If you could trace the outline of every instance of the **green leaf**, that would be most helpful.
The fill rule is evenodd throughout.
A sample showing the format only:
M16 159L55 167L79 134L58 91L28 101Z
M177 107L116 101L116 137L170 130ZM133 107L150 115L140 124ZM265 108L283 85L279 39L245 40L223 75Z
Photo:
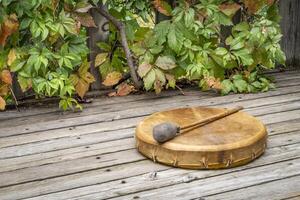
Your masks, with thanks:
M227 54L228 52L228 50L226 48L222 47L218 47L215 51L217 55L223 56Z
M242 22L236 25L231 29L234 31L249 31L250 27L248 23L246 22Z
M104 42L98 42L97 45L100 49L106 51L110 51L111 47L108 43Z
M170 28L168 35L168 43L169 47L177 53L179 53L182 47L183 43L183 39L184 39L181 33L177 31L174 25L173 24Z
M236 43L232 45L231 45L230 49L233 50L238 50L244 47L245 43L244 45L244 42L238 42Z
M155 69L151 69L147 75L143 78L144 84L144 86L147 91L151 89L152 88L154 83L156 79L156 74L154 70Z
M247 91L247 87L248 85L246 81L241 79L235 79L233 82L235 87L237 88L240 93L245 92Z
M14 61L10 67L10 69L12 72L16 72L22 69L23 66L25 65L26 61L22 61L16 60L15 63Z
M170 21L166 20L167 21L163 21L156 25L154 29L155 37L158 42L159 45L160 43L160 45L166 42L167 38L166 38L169 32L170 26Z
M254 61L250 52L248 52L250 51L246 49L242 49L240 50L231 52L234 54L234 55L238 57L243 65L248 66L252 64L253 64Z
M158 69L159 68L154 68L156 76L156 80L159 80L163 86L164 85L166 84L166 79L165 75L162 70Z
M156 46L148 50L151 52L151 53L155 55L160 53L163 49L165 47L161 46Z
M191 8L190 7L186 13L185 12L184 19L186 27L190 28L193 24L194 23L195 13L194 9Z
M234 87L233 83L228 79L224 80L223 80L221 84L222 84L222 88L221 93L222 95L226 95L230 93L232 90L233 92L233 87Z
M164 70L168 70L172 69L176 67L176 63L175 62L171 57L167 56L159 56L156 61L155 65Z
M214 14L214 20L220 24L227 26L233 25L232 24L232 22L230 18L222 12L218 12Z

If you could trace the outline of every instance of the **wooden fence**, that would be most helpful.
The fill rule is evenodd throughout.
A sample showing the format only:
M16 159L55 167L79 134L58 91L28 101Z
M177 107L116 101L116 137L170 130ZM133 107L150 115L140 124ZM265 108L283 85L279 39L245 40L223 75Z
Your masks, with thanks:
M281 25L282 29L283 37L281 44L282 47L287 57L287 65L288 67L300 69L300 1L298 0L281 0L280 3L280 11L282 18Z

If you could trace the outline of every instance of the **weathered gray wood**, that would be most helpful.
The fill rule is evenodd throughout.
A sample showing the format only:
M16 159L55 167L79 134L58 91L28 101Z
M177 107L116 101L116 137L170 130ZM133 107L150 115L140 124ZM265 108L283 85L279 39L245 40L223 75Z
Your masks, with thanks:
M110 127L106 126L115 122L101 123L96 125L98 125L93 134L90 128L70 130L66 133L63 128L61 134L51 134L51 132L58 132L58 130L49 131L49 134L41 133L35 133L27 135L20 135L15 138L13 137L3 138L3 141L0 141L0 147L9 146L6 148L2 148L0 152L0 158L8 158L13 155L18 156L23 156L29 154L36 153L36 151L46 152L52 149L65 148L69 145L74 145L83 144L85 141L102 142L108 139L104 137L110 134L106 132L100 133L100 131L108 131L108 128L115 128L113 130L121 128L128 128L133 127L142 119L140 117L132 118L120 120L118 126ZM268 124L277 122L283 119L286 120L300 118L300 109L299 111L300 104L298 101L292 102L291 101L299 99L300 94L295 97L291 95L285 96L272 97L261 99L257 99L250 101L246 101L240 105L244 106L249 113L257 115L266 115L259 117ZM128 135L133 135L133 131L125 129L121 131L114 131L117 133L112 135L118 138L128 137ZM251 112L251 105L260 106L268 106L266 107L255 108L254 112ZM283 102L288 102L287 104L269 105L269 101L274 104ZM35 138L41 142L26 145L26 142L36 142ZM224 103L228 107L232 107L235 103ZM282 111L287 111L284 118L282 118ZM20 145L15 148L10 146L16 145ZM86 135L81 131L84 131L89 134ZM269 113L275 113L269 117ZM145 108L142 112L146 112ZM137 110L134 114L138 114ZM94 137L94 141L90 139ZM57 140L59 137L62 140ZM55 140L48 140L55 138ZM44 138L44 141L41 139Z
M96 81L92 84L91 88L94 90L98 90L102 88L103 88L101 80L101 76L98 68L95 68L95 59L97 55L97 54L101 52L101 50L97 45L98 42L103 42L107 40L109 35L109 31L104 29L106 28L107 30L108 23L107 19L101 15L95 10L97 9L91 9L90 12L93 17L94 20L97 27L95 28L88 28L88 46L90 50L89 60L91 63L90 71L94 76Z
M284 36L282 40L281 45L287 57L287 65L291 67L294 67L299 69L300 63L300 12L299 14L300 6L300 1L294 0L283 0L285 1L280 1L280 13L282 17L281 25L282 29L283 36Z
M87 157L82 156L80 157L84 157L82 159L72 160L71 161L67 160L56 164L52 163L60 161L60 159L50 159L46 160L36 161L32 164L39 165L41 165L41 168L42 169L45 167L49 169L49 166L53 166L53 168L50 167L50 169L54 170L53 173L62 173L62 170L65 174L67 170L69 174L70 173L74 173L73 170L80 170L76 172L78 172L81 170L85 169L86 170L90 170L94 168L95 163L91 162L99 155L95 154L92 156L88 155L84 155ZM31 176L32 178L32 172L35 179L35 171L46 171L44 170L40 170L36 169L36 167L31 167L33 168L25 169L23 170L27 171L23 177L19 177L19 176L16 177L12 176L16 172L10 172L12 175L9 175L9 173L0 173L0 177L5 180L5 177L12 178L14 179L21 178L21 180L27 176ZM121 159L111 159L114 158L119 158L119 157L123 158L124 156L121 155L125 152L117 152L108 155L104 155L104 157L105 165L112 165L116 162L118 163L124 161ZM285 135L287 141L283 140L279 137L275 137L275 138L279 138L279 142L274 142L273 146L276 146L276 144L280 144L282 145L286 144L284 142L290 143L288 142L290 142L294 143L298 141L297 136L298 132L291 134L290 135L286 134ZM125 151L129 156L130 152L132 152L131 159L128 159L128 161L137 161L141 159L139 155L134 154L136 150L130 150L129 151ZM77 169L76 168L66 169L61 169L60 168L59 165L69 166L76 165ZM49 176L52 172L48 172L45 176ZM86 166L87 161L90 161L90 165ZM9 181L6 180L3 184L7 184ZM40 148L38 149L40 152L44 149ZM46 147L47 145L46 144L42 144L42 146ZM4 155L9 153L4 151ZM72 143L77 141L70 141ZM269 118L273 118L271 115ZM60 144L63 144L67 142L64 142ZM105 161L105 158L109 159ZM23 166L19 164L18 166ZM44 166L45 164L49 164L45 166ZM38 165L37 168L40 168ZM59 169L56 169L57 166ZM101 166L99 163L99 167ZM107 162L109 161L113 162ZM13 150L12 153L14 152ZM0 185L1 187L1 182Z
M275 188L276 181L283 184L288 180L296 186L291 188L284 184L281 190L288 189L280 198L293 198L300 195L288 193L295 191L297 185L295 177L299 177L300 151L300 104L299 73L289 71L286 76L282 74L276 76L280 86L277 90L266 93L239 95L233 95L222 97L208 93L204 95L196 90L188 90L188 96L177 96L171 93L161 97L148 99L146 95L139 96L136 102L132 96L119 99L114 97L111 103L109 98L100 99L87 107L88 111L82 114L70 113L56 120L57 113L55 109L50 108L46 109L45 119L40 120L44 115L35 108L35 116L29 116L30 120L23 123L21 114L16 121L15 133L5 133L9 130L0 126L0 136L3 132L4 137L0 137L0 186L0 199L21 199L33 197L33 199L101 199L110 198L129 199L139 195L141 199L164 199L168 198L172 199L176 194L178 199L189 199L203 197L208 198L216 197L237 192L236 196L241 196L241 191L250 192L258 189L257 195L270 195ZM145 116L159 110L178 107L203 105L232 107L238 104L245 105L245 111L257 116L266 124L270 134L267 151L261 158L245 166L226 170L208 171L197 171L177 169L153 163L136 152L134 145L133 133L135 125ZM21 127L26 128L25 123L35 123L33 130L26 130L22 133ZM51 123L62 123L57 127L53 127ZM265 190L259 190L260 186L266 185ZM8 120L12 125L15 120Z
M299 166L300 168L300 159L295 159L284 162L276 163L252 169L235 172L234 174L230 173L220 176L202 179L202 175L201 171L197 171L186 175L186 176L175 177L170 174L165 175L169 178L170 181L179 183L167 187L154 189L147 191L146 182L143 186L146 191L138 193L136 193L134 185L131 187L119 187L118 189L125 192L124 194L132 192L136 194L132 194L114 199L131 199L135 196L138 196L142 199L172 199L176 197L178 199L188 199L199 198L203 196L215 194L247 187L272 181L300 175ZM85 200L91 200L99 198L99 194L104 199L112 194L119 194L111 190L104 193L96 193L88 196L80 196L80 199ZM159 183L159 178L157 181L153 181L152 184L154 185Z
M251 169L255 167L262 166L299 157L300 146L298 145L287 145L284 149L280 147L271 148L265 153L263 157L248 165L239 168L235 168L227 170L221 170L215 171L211 170L207 171L199 171L175 169L161 165L155 164L149 160L109 167L110 171L107 171L107 168L94 170L71 175L22 184L0 189L0 196L3 196L3 199L15 199L40 195L49 193L51 194L41 197L39 196L38 199L65 199L72 198L80 194L89 194L113 189L114 197L123 194L115 191L117 190L121 190L126 192L126 188L135 186L136 190L142 190L148 187L153 189L168 185L173 185L177 182L183 184L183 180L190 181L189 175L194 178L195 173L199 174L198 178L204 179L208 177L237 172L246 169ZM157 177L153 177L153 172L157 172ZM127 183L125 184L121 183L123 179ZM57 184L58 182L67 184L59 185ZM11 191L20 191L20 193L14 193ZM99 198L101 194L95 195ZM176 179L172 181L172 180L175 175Z
M264 93L241 95L222 96L210 98L205 98L207 100L196 103L203 98L200 96L185 96L171 97L167 99L162 99L155 101L138 102L126 107L126 110L121 111L128 116L133 110L129 108L142 108L145 110L152 110L147 114L164 109L168 109L178 107L191 106L191 104L202 106L208 106L219 105L230 102L240 103L244 102L248 99L260 99L269 96L274 96L279 95L288 94L294 98L297 98L298 93L294 93L299 91L299 85L297 89L291 87L283 88L279 88L276 90ZM65 127L79 127L85 125L102 122L116 120L122 118L121 112L119 111L108 113L111 117L107 117L107 113L104 114L98 114L75 118L63 119L49 121L37 123L30 123L23 125L13 127L6 127L2 128L3 133L1 133L0 137L16 135L27 133L35 132L47 129L52 130ZM265 105L271 103L264 101ZM156 104L160 104L154 107L152 106ZM139 109L140 112L143 109ZM283 98L283 102L285 101ZM141 116L145 116L145 114Z
M180 91L174 90L167 90L169 91L164 91L160 94L156 95L153 93L149 93L138 95L131 95L124 97L115 97L111 98L107 97L102 97L94 100L93 104L88 104L84 105L85 108L83 113L74 113L80 115L88 114L88 110L98 110L99 113L103 111L104 113L110 107L114 107L116 104L127 103L143 100L147 99L147 101L154 99L165 98L165 97L181 95ZM36 119L42 119L46 118L48 113L52 117L57 115L57 116L61 117L60 114L67 117L75 114L72 112L63 112L54 105L49 106L40 106L30 107L30 109L26 108L20 108L21 112L14 110L9 110L3 113L0 113L0 123L9 123L9 119L14 119L19 118L25 122L28 119L23 117L27 117L39 115L39 116L43 115L44 116ZM287 85L287 80L289 80L288 83L289 86L291 81L296 83L299 78L299 72L291 71L287 71L283 73L275 73L274 76L278 82L276 85L279 88ZM199 88L185 88L184 91L187 96L192 95L199 94ZM201 93L201 96L206 96L210 95L219 96L211 92L207 92L205 93ZM94 109L97 107L100 109Z
M118 199L131 199L135 196L139 196L142 199L174 199L175 197L178 199L190 199L200 197L200 195L209 195L227 191L234 189L242 188L268 181L276 180L294 175L299 175L300 171L296 169L300 164L299 159L294 160L289 160L277 163L267 164L263 164L261 165L255 162L243 167L225 170L210 171L173 169L174 168L158 172L157 173L156 177L152 178L150 174L146 174L142 176L136 176L120 180L112 181L106 183L93 185L72 190L41 196L35 199L46 199L50 198L59 199L82 199L86 200L115 198ZM261 159L258 161L268 163L262 159ZM289 169L289 171L284 172L285 169ZM294 165L289 165L291 163Z
M134 142L132 133L134 132L133 128L132 131L124 132L120 134L113 132L108 132L106 136L112 136L106 141L100 141L93 135L88 139L83 141L77 142L75 138L69 140L73 146L66 146L66 140L58 141L58 145L48 144L54 150L46 152L43 148L46 144L41 142L42 145L34 145L36 144L21 146L16 146L16 148L12 148L6 152L9 155L15 156L14 152L18 152L19 149L23 149L24 153L29 151L26 149L31 149L31 153L35 151L39 153L4 159L0 159L0 172L10 171L25 168L42 165L49 163L53 163L91 156L98 156L104 154L117 152L127 150L134 149ZM275 124L266 125L269 131L269 135L273 137L272 143L269 143L269 147L277 146L299 142L298 132L300 129L300 120L295 120L293 121L287 121Z
M297 194L300 195L300 176L296 176L288 178L287 178L276 181L269 182L264 184L261 184L246 188L220 194L221 195L213 195L208 197L204 197L205 200L214 200L218 199L227 200L245 200L243 199L252 200L270 200L270 198L273 200L291 199L288 197L295 197ZM299 195L297 198L300 199Z
M64 131L58 134L51 134L50 131L47 135L43 132L34 133L22 135L18 135L14 137L8 137L0 139L0 148L8 147L18 145L26 144L35 142L39 142L47 140L73 136L78 137L84 135L84 132L77 132L75 128L75 132L69 131ZM267 99L273 104L264 106L263 108L258 106L260 106L259 101L256 100L252 101L248 101L247 104L243 103L245 107L245 111L253 115L259 116L260 115L264 115L277 112L287 111L300 109L300 102L296 100L297 101L289 101L285 103L277 103L277 100L281 99L275 96L273 100L270 98ZM121 123L123 122L131 127L135 125L125 121L124 119ZM133 113L139 116L144 114L139 114L138 110L133 112ZM288 95L282 99L290 100ZM138 119L132 123L137 123L140 119L138 116ZM227 104L228 107L235 106L232 104ZM115 130L119 128L119 126L114 126ZM130 114L131 118L128 120L134 120ZM85 128L89 131L91 131L90 128ZM251 107L252 105L256 105L257 107ZM98 133L101 130L99 126Z
M108 109L114 107L119 104L128 103L147 99L147 101L154 99L165 98L165 97L182 95L179 91L173 90L167 90L169 91L164 91L160 94L156 95L153 93L149 93L138 95L132 95L124 97L117 97L111 98L107 97L103 97L93 100L95 101L91 104L84 105L84 111L81 113L63 112L53 105L48 106L44 107L40 106L30 107L30 109L20 108L21 112L14 110L9 110L4 113L0 113L0 127L2 123L5 124L10 122L9 119L12 119L13 122L18 124L18 119L24 123L30 123L30 116L37 117L34 119L38 121L43 120L47 120L55 118L66 118L72 116L78 115L82 116L85 115L89 115L91 110L98 113L111 111ZM275 73L274 76L278 82L277 84L278 88L288 85L290 86L290 82L295 83L299 82L299 72L291 71L287 71L283 73ZM199 88L185 88L184 91L187 96L198 94L199 96ZM207 92L205 93L201 93L201 96L219 96L211 92ZM38 117L42 115L44 117Z

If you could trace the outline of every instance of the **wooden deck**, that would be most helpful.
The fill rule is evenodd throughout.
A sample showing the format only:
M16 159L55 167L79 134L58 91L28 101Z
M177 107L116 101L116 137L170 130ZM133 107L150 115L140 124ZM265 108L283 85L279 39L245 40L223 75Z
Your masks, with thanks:
M64 113L52 105L33 107L28 109L22 108L21 112L11 111L0 113L0 200L30 199L39 200L56 200L77 199L83 200L106 199L186 199L211 200L220 199L224 200L241 199L269 200L280 199L300 199L300 71L288 71L283 73L273 73L277 81L277 89L266 93L241 95L219 96L212 92L204 93L194 89L187 89L185 97L177 91L167 91L158 96L151 94L136 95L120 98L112 98L104 97L95 99L93 103L85 106L84 111L75 113L70 112ZM191 106L207 106L232 107L240 104L245 107L245 111L258 117L266 124L269 131L268 149L264 155L248 165L226 170L187 170L172 168L162 165L153 163L142 156L136 151L133 138L134 128L138 122L146 116L154 112L172 108Z

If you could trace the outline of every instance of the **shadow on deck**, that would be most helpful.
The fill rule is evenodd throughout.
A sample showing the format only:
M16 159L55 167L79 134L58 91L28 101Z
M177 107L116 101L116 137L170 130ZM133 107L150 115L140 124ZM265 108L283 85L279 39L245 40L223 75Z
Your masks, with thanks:
M11 111L0 113L0 200L35 199L55 200L70 199L202 199L208 200L226 199L300 199L300 71L288 71L283 73L273 73L277 81L277 89L266 93L219 96L213 93L204 93L197 90L187 89L184 97L177 91L168 91L158 96L144 94L118 98L112 98L104 97L95 99L93 103L86 106L83 112L74 113L70 112L63 113L53 106L27 109L23 108L21 112ZM191 106L208 106L231 107L238 105L246 107L245 111L258 117L266 124L269 132L268 148L265 154L259 159L245 166L224 170L189 170L177 169L153 163L136 152L134 141L134 128L138 122L146 116L154 112L173 108Z

